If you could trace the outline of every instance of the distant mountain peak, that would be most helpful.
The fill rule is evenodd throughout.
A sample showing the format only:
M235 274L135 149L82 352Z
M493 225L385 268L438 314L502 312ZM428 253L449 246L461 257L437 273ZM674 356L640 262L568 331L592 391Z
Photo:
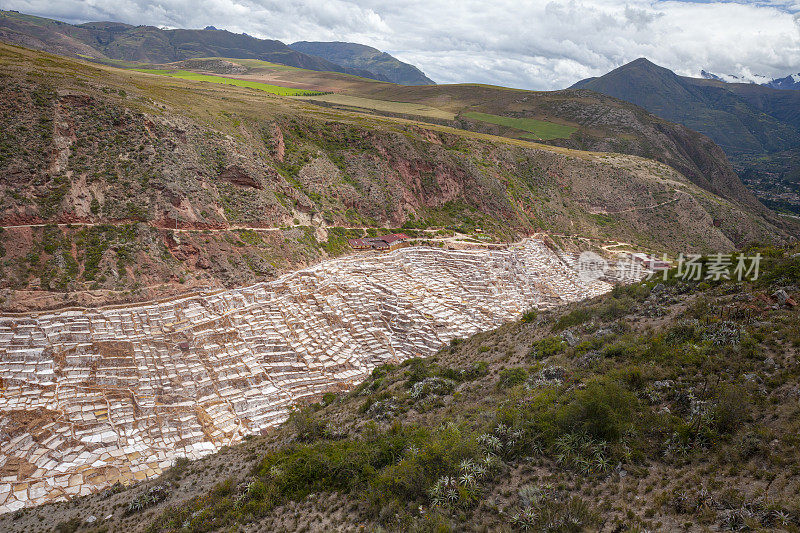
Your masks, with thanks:
M719 81L726 81L721 77L713 73L709 72L705 70L701 70L701 77L705 79L707 79Z
M769 87L777 89L790 90L800 90L800 73L796 74L792 74L783 78L774 79L767 83Z
M306 54L317 56L346 67L366 70L376 74L376 79L382 79L403 85L434 85L435 83L416 67L410 64L403 62L389 54L373 47L357 43L337 41L327 42L319 42L299 41L288 46L293 49Z
M786 90L800 90L800 74L793 74L780 78L772 78L758 74L746 74L739 76L728 74L715 74L705 70L701 70L701 76L706 79L711 79L727 83L738 83L762 85L770 88Z

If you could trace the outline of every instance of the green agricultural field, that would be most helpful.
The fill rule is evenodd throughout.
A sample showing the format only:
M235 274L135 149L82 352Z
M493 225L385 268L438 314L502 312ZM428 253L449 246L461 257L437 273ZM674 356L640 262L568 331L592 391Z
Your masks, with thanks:
M351 108L357 110L362 109L432 118L448 120L452 120L456 117L454 113L422 104L374 99L356 96L340 94L327 94L313 98L316 101L321 101Z
M271 70L291 71L298 70L304 70L297 67L290 66L256 59L219 57L209 57L207 58L195 58L198 59L207 59L211 60L216 59L220 59L241 65L253 69L263 68Z
M501 116L477 112L468 112L463 114L464 117L479 121L508 127L530 133L521 135L520 138L539 140L546 140L569 137L577 128L572 126L568 126L546 121L528 118L517 118Z
M163 75L188 80L225 84L262 90L269 93L284 96L312 96L325 94L319 91L308 90L285 87L252 81L243 80L211 75L201 74L184 70L141 69L132 69L140 72Z

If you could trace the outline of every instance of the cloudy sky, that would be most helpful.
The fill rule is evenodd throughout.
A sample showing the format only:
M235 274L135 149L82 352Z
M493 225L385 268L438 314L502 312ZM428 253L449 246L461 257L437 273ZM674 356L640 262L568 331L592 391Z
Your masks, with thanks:
M642 55L683 75L698 75L700 70L748 77L758 74L774 77L800 72L800 0L724 1L591 0L0 0L0 7L72 22L107 20L171 27L200 28L210 25L235 32L292 43L297 40L341 40L373 45L417 66L438 83L479 82L534 89L563 88L585 77L602 74Z

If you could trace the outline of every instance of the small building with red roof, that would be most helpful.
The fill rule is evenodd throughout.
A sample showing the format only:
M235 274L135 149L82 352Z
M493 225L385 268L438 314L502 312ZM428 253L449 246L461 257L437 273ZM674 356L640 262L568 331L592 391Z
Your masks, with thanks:
M353 249L358 250L372 249L382 251L390 251L405 246L409 238L405 233L396 233L375 237L369 237L358 239L349 239L348 242Z

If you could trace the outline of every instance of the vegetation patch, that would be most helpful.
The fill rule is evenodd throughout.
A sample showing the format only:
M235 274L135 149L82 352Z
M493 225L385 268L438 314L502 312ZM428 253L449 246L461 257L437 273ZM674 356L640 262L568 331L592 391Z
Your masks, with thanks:
M194 81L200 81L220 84L224 84L255 89L282 96L312 96L325 94L324 92L311 90L299 89L274 85L251 81L197 73L191 71L181 70L147 69L132 69L141 72L161 75Z
M568 138L573 132L577 131L577 127L564 125L542 120L527 118L518 118L501 116L478 112L465 112L463 116L470 119L516 129L529 133L520 135L521 138L540 140L547 140L563 138Z

